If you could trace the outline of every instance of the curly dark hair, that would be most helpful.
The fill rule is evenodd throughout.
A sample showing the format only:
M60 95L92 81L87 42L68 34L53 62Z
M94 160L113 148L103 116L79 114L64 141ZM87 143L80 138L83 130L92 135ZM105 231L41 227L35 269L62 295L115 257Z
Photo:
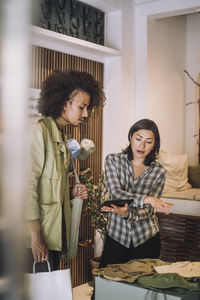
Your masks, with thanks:
M60 116L66 101L70 101L70 98L80 91L84 91L90 95L90 104L88 108L88 112L92 110L92 108L97 107L105 103L105 95L100 85L97 81L93 76L86 72L74 71L58 71L56 70L45 80L42 83L41 91L38 106L38 110L42 115L46 116L50 116L55 119Z
M135 132L141 130L141 129L150 130L153 132L155 138L155 142L154 146L152 150L146 157L144 163L146 165L150 165L156 158L159 152L160 146L160 136L158 128L154 121L147 119L142 119L133 124L129 131L128 136L129 144L126 148L122 150L123 153L128 155L128 159L131 160L133 159L133 154L130 141L132 136L134 133Z

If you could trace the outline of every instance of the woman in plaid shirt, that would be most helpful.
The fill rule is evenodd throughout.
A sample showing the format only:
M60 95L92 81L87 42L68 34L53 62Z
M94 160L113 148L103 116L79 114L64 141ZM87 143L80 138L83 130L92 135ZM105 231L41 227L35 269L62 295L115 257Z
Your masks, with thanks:
M100 267L104 267L108 264L124 263L132 259L141 258L158 258L160 254L160 240L158 220L155 213L159 209L168 214L168 209L172 204L161 200L160 198L165 182L165 169L155 160L159 152L160 144L160 138L158 129L156 125L152 120L146 119L142 119L134 124L130 129L128 136L129 144L127 148L122 151L122 153L108 155L105 160L105 175L106 185L111 199L118 200L124 200L124 206L120 207L116 205L106 206L101 207L103 212L109 212L108 230L102 255L100 263ZM125 200L133 200L128 206Z

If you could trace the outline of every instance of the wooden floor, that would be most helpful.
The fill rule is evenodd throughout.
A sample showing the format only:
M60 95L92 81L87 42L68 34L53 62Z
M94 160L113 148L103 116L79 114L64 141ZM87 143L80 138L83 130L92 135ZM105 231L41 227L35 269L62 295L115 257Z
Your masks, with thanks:
M76 300L89 300L91 299L92 291L93 293L93 288L90 283L86 283L86 284L81 285L74 288L73 289L73 299Z

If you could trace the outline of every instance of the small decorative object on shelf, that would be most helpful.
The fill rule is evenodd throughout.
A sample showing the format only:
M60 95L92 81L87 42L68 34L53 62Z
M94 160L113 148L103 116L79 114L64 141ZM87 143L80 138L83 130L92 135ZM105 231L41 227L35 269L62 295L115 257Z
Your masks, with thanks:
M104 45L104 12L100 11L100 10L76 0L39 0L34 2L33 17L33 25L57 32L66 35L92 42L100 45Z

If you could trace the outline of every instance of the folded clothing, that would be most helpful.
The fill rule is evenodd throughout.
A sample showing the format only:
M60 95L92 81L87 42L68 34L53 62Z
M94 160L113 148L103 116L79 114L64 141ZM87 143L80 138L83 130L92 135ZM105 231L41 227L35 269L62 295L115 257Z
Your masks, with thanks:
M137 281L139 284L147 288L154 289L160 292L163 292L163 289L165 293L172 293L178 295L190 294L195 293L195 294L200 292L200 287L198 283L194 283L184 278L178 274L174 273L170 273L160 274L157 274L159 273L148 276L143 276L138 278Z
M106 268L94 269L93 272L94 275L101 275L108 279L116 281L120 281L133 282L138 278L141 276L148 275L155 273L154 269L154 265L155 266L166 264L167 263L163 261L158 259L136 259L123 264L116 264L108 265Z
M170 265L156 266L154 268L157 273L176 273L186 278L199 277L200 277L200 262L180 261L182 262L171 263Z
M135 259L123 264L116 264L108 265L107 267L98 269L93 269L93 274L96 275L103 276L108 279L116 281L123 281L131 283L135 282L149 289L154 290L158 292L162 292L171 293L176 295L193 294L200 293L200 277L193 277L193 275L198 275L198 270L200 262L197 263L185 262L172 263L163 261L159 259ZM188 275L190 270L190 278L185 278L177 273L177 269L182 270L181 274ZM163 271L165 273L158 274L157 270ZM173 272L169 272L170 267Z

